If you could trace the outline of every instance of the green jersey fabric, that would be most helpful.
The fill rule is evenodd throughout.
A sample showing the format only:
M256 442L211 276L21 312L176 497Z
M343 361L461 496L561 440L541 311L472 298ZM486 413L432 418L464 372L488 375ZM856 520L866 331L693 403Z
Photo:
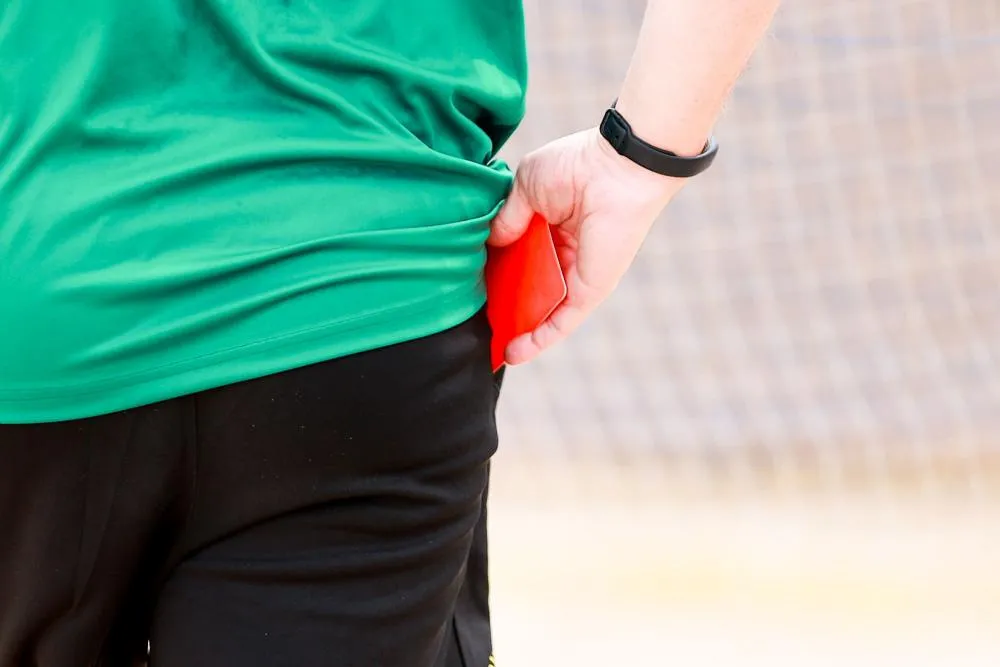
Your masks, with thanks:
M488 226L511 185L510 170L493 156L522 119L527 75L521 0L9 0L0 5L0 424L57 421L107 413L433 334L471 317L484 304L483 267Z

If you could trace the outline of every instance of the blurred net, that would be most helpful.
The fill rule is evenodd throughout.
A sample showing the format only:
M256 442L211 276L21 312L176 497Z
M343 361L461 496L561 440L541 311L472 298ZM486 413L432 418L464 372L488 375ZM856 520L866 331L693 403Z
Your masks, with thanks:
M1000 582L994 572L1000 553L1000 194L992 180L1000 170L1000 4L982 0L815 0L785 3L770 35L741 80L720 126L721 158L672 204L617 293L572 340L509 376L500 408L501 449L494 474L493 571L499 665L655 665L1000 665ZM549 139L593 125L618 91L645 5L641 0L526 0L532 75L526 123L504 152L511 162Z
M718 131L724 152L714 168L690 185L656 228L620 290L577 336L536 364L512 373L500 412L505 456L549 461L636 464L644 475L681 475L697 487L750 479L756 488L769 481L805 481L810 489L887 488L889 484L929 490L945 485L975 494L987 491L987 477L1000 452L1000 194L989 177L1000 169L1000 4L978 0L849 0L786 3L768 38L739 84ZM638 0L529 0L526 4L532 72L527 122L504 152L511 162L546 140L592 125L615 94L625 71L645 3Z

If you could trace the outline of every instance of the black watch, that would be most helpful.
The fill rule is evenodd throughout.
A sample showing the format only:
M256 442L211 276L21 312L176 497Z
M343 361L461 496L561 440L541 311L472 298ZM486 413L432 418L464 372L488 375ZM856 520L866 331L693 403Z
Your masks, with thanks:
M630 125L613 104L606 113L600 127L600 133L620 155L653 172L666 176L678 178L690 178L703 172L712 164L718 153L718 144L714 136L710 138L701 154L693 157L681 157L676 154L656 147L642 140L634 134Z

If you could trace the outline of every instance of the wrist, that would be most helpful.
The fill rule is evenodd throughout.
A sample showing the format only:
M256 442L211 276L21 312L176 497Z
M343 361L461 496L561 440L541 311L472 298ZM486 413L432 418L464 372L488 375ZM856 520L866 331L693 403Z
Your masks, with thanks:
M679 178L689 178L699 175L712 165L718 153L718 145L713 136L696 156L681 156L674 152L652 144L638 136L629 122L613 104L606 112L599 126L599 133L617 153L642 168L660 175Z
M651 201L663 200L664 205L678 192L684 187L688 179L666 176L650 171L618 153L612 145L600 134L599 130L595 128L591 133L590 150L594 157L592 163L603 178L615 183L616 187L633 194L635 198Z
M616 103L616 107L632 128L636 136L646 142L684 157L693 157L699 155L704 149L712 131L712 122L703 118L697 118L676 109L671 112L666 112L658 105L650 104L640 96L631 95L627 87Z

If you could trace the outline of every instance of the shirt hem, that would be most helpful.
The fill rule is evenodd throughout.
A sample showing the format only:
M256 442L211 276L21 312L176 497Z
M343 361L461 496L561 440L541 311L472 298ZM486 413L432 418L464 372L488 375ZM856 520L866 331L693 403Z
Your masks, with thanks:
M30 395L17 395L17 389L0 393L0 424L26 424L68 421L108 414L283 372L436 334L461 324L476 315L486 302L480 284L472 288L459 288L446 294L390 308L370 315L333 321L290 333L274 336L121 378L106 378L94 383L31 390Z

